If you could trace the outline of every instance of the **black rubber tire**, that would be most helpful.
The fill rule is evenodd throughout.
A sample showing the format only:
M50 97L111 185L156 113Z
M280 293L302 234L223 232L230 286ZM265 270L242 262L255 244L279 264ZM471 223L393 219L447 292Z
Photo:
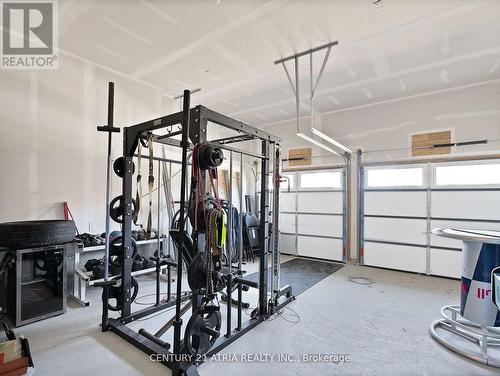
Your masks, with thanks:
M15 249L20 249L63 244L73 241L76 234L76 228L73 221L59 220L38 220L36 221L28 221L0 223L0 247L5 247Z

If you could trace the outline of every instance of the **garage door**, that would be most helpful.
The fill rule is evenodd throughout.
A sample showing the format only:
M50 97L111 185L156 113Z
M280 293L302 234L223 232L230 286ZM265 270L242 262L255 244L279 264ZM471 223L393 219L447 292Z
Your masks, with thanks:
M475 159L477 160L434 162L403 164L367 164L362 167L360 181L363 187L360 197L360 260L362 264L394 269L456 278L460 277L461 265L461 241L441 238L430 234L433 228L442 227L498 230L500 226L500 159Z
M344 168L332 168L328 169L299 171L283 173L290 182L289 186L285 183L280 195L280 217L281 247L283 253L295 254L303 256L338 261L345 261L345 241L346 237L345 214L345 181L346 177Z

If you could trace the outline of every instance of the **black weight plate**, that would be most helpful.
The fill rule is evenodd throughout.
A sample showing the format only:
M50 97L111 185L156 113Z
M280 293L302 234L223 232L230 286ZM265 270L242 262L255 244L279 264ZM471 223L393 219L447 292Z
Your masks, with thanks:
M122 253L122 236L118 236L111 241L110 244L109 252L110 256L120 256ZM131 241L133 249L133 254L137 253L137 242L132 237Z
M188 284L190 288L195 294L200 295L204 295L206 291L206 279L207 277L205 265L205 253L198 253L193 259L191 263L188 268ZM213 276L213 281L214 291L219 291L225 287L225 282L221 279L217 278L217 276L214 272Z
M212 347L220 335L213 335L203 332L203 328L209 328L220 332L221 324L221 315L219 311L212 311L208 313L195 312L191 317L187 324L185 332L184 343L185 348L188 353L194 355L202 355L207 353Z
M121 285L121 283L115 286L111 286L109 290L108 309L112 311L118 311L122 309L121 302L122 290ZM135 300L137 296L139 288L137 281L133 277L131 280L131 303ZM110 299L115 299L116 303L114 305L109 302Z
M123 222L123 196L117 196L111 201L110 206L110 217L116 222L122 224ZM135 215L136 207L136 203L134 199L132 199L132 211L131 216L133 217ZM118 201L119 205L115 207L115 206Z
M214 167L218 167L219 166L223 163L224 157L222 150L219 148L214 148L210 157L211 159L211 163Z
M224 157L222 150L220 148L205 144L201 144L199 148L197 155L200 169L205 170L214 169L221 165L223 161Z
M188 284L190 288L194 293L199 294L203 294L203 292L206 288L206 280L205 259L202 253L198 253L193 260L189 266L188 271Z
M113 169L116 174L121 178L125 177L124 176L124 158L122 157L120 157L116 159L113 164ZM136 173L135 172L135 165L133 161L132 163L132 174Z

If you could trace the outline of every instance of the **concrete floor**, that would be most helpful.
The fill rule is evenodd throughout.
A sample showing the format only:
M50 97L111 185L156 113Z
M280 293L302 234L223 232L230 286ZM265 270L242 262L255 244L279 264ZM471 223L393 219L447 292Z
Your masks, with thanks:
M352 360L344 364L291 362L287 363L230 363L206 362L199 369L200 375L309 375L499 375L494 369L467 360L441 347L429 336L429 324L439 316L439 309L446 304L457 304L459 300L459 282L451 280L372 268L348 265L305 292L289 305L300 317L300 321L294 324L284 319L294 320L293 313L287 310L273 320L261 324L225 349L226 354L274 354L278 353L305 354L349 354ZM97 324L100 319L100 290L91 288L89 292L90 307L83 308L70 301L67 314L17 329L16 332L29 338L36 367L36 375L64 376L91 375L167 375L171 372L164 366L151 362L147 356L112 333L102 333ZM170 314L163 314L148 321L134 324L138 327L158 328L169 318ZM142 279L140 296L153 286L153 280Z

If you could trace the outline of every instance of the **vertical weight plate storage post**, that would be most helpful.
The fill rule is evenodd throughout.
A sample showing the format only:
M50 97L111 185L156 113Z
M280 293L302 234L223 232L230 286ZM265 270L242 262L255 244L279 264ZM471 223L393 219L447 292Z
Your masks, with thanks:
M228 264L229 272L230 277L228 278L227 285L227 322L226 335L228 338L231 334L232 328L232 265L233 261L232 257L233 247L233 219L232 192L233 164L233 153L234 152L230 151L229 160L229 174L228 199L229 203L228 208L228 221L227 225L228 233L228 242L226 247L227 253Z
M280 271L280 253L279 242L280 238L279 229L279 210L280 188L280 150L278 145L274 143L273 146L274 153L273 154L274 158L273 162L273 188L274 186L273 194L272 223L272 231L271 235L272 243L272 270L271 291L273 299L276 304L279 297L280 283L279 275Z
M183 100L182 125L182 163L180 199L179 233L184 233L185 223L185 217L183 213L185 212L186 198L187 161L187 157L189 145L190 117L190 94L189 90L185 90ZM181 311L182 278L183 246L178 247L177 263L176 294L175 319L173 323L174 331L174 354L181 354L181 328L182 324ZM173 369L173 374L176 374L177 370Z
M238 236L238 272L240 276L242 272L243 243L243 234L242 230L243 226L243 155L244 154L240 153L240 168L239 191L239 229ZM237 326L237 330L241 330L242 320L242 285L238 283L238 305Z
M259 213L260 217L260 226L259 231L260 235L259 256L259 308L259 314L264 317L267 313L268 273L268 222L269 212L268 169L270 143L266 140L262 140L262 153L263 157L261 161L261 184L260 207Z
M124 130L124 161L125 167L124 176L122 181L123 201L124 208L122 230L122 281L121 308L122 306L121 315L123 317L128 317L131 313L131 293L132 279L131 275L132 271L132 255L133 251L132 246L132 235L131 231L132 221L132 201L133 155L133 151L129 156L127 149L130 147L129 142L128 131L126 127Z

